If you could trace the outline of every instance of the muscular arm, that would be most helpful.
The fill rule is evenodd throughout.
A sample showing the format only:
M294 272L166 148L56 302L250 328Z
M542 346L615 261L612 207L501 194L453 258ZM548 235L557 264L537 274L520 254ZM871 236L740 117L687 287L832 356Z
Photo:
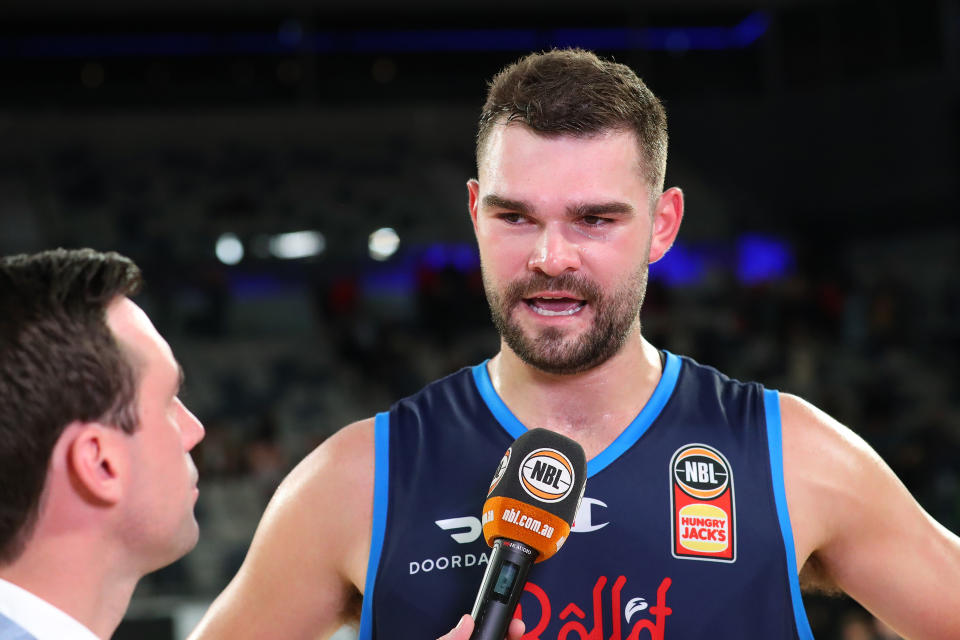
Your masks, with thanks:
M820 576L844 591L906 638L913 640L946 640L960 637L960 539L927 514L873 449L854 433L814 407L793 396L781 395L785 484L797 554L797 567L815 567Z
M344 623L353 622L359 615L357 604L365 577L371 532L374 468L374 421L370 419L345 427L306 457L284 480L265 511L242 567L224 591L215 601L189 640L263 638L326 638Z

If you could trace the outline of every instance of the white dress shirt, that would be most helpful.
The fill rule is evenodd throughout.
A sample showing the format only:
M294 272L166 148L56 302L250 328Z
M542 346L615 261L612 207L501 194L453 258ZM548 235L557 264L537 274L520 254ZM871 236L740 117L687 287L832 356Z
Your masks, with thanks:
M39 640L99 640L95 634L72 617L34 594L8 581L0 579L0 613L12 620Z

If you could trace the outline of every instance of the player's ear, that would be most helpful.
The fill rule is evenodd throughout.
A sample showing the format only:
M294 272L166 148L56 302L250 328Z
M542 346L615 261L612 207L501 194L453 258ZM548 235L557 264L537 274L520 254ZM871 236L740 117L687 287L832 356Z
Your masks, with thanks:
M479 184L477 179L472 178L467 181L466 185L468 190L468 206L471 219L475 232L477 229L477 215L479 200Z
M683 192L678 187L671 187L663 192L658 199L654 210L652 235L649 258L649 262L653 263L663 257L672 245L678 233L683 216L684 208Z
M64 437L69 437L66 455L72 484L76 490L89 500L103 504L116 504L122 496L122 478L125 461L124 439L129 437L121 429L95 422L91 423L74 423L65 430Z

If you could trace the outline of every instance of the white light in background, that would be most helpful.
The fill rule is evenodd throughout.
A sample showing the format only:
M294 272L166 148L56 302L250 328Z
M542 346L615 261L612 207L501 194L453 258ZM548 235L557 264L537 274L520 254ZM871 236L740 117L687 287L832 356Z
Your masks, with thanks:
M233 233L228 232L219 236L216 242L215 251L217 257L223 264L230 265L236 265L244 258L244 249L242 244L238 237Z
M368 246L370 254L373 259L382 261L387 259L397 251L400 241L398 234L391 228L381 228L370 234Z
M275 235L269 239L269 249L271 254L278 258L285 259L296 259L310 257L324 252L326 244L324 236L318 231L300 231Z

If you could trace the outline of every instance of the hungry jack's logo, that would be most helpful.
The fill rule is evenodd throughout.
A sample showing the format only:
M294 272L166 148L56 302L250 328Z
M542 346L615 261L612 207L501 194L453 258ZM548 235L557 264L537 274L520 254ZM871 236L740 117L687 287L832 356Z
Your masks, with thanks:
M734 487L732 468L722 453L710 446L701 444L688 444L677 450L670 462L672 529L672 553L673 557L726 562L734 562L736 558L736 541Z

